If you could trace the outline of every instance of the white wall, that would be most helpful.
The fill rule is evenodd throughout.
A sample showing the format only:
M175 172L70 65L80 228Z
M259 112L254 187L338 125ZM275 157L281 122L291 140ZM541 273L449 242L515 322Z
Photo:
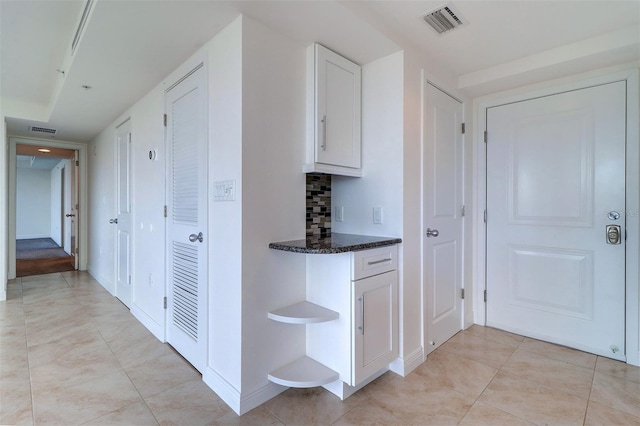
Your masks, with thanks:
M89 150L91 187L89 208L90 224L89 271L110 293L115 294L115 239L116 227L108 221L116 216L116 187L115 182L116 128L127 119L131 119L132 133L131 163L132 167L132 267L132 300L131 311L155 336L164 341L164 316L163 299L165 295L165 222L164 215L165 193L165 155L164 128L162 119L164 112L164 93L165 83L161 83L117 119L92 141ZM147 153L154 148L157 153L156 160L150 160Z
M6 300L6 294L8 270L8 247L7 243L8 239L8 221L7 212L9 188L8 185L8 174L9 170L8 159L8 153L9 145L6 133L6 124L2 108L0 108L0 301Z
M17 168L16 173L16 239L43 238L49 238L51 234L50 222L51 224L51 171L26 168Z
M242 361L242 213L244 183L242 179L242 19L238 18L215 37L207 47L209 78L209 181L235 180L236 200L209 204L209 323L209 341L208 368L202 377L230 406L237 399L241 389Z
M113 125L106 129L90 142L88 152L88 220L89 237L87 271L113 295L115 291L115 231L108 221L115 216L115 149L114 142L116 137Z
M266 318L268 311L305 300L306 259L304 255L274 251L267 247L270 242L305 238L306 180L302 170L305 159L306 47L295 43L245 16L243 20L242 45L242 178L243 182L242 235L242 398L268 385L267 373L290 362L304 354L305 350L304 328L274 322Z

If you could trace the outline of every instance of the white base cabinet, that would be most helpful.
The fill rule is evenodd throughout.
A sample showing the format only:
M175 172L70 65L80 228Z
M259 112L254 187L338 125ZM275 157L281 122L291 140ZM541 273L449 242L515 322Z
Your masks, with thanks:
M272 311L268 316L273 320L293 324L306 324L306 356L271 372L268 377L272 382L293 387L322 386L344 399L389 369L388 365L398 357L398 308L397 245L393 245L362 251L335 254L307 254L307 301Z
M340 381L349 387L357 389L387 370L390 363L398 357L397 245L349 253L325 255L307 255L307 300L339 313L340 317L334 321L310 325L307 329L307 355L339 373ZM339 383L324 386L343 399L355 390L346 388ZM335 392L338 387L341 393Z

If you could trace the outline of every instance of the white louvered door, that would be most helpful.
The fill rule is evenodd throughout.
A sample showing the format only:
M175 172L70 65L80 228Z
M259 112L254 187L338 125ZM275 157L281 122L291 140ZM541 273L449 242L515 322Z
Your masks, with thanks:
M166 129L168 161L167 202L167 341L201 373L206 365L207 345L207 285L207 168L206 72L201 66L169 90L166 95L166 110L167 118Z

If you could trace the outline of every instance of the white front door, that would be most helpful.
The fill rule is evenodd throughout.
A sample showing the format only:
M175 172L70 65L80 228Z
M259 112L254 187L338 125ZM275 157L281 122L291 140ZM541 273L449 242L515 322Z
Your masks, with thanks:
M463 143L462 128L463 104L430 84L426 84L426 108L423 159L423 186L424 192L423 219L424 257L423 261L426 315L426 345L425 352L428 354L462 329L463 238Z
M491 108L487 109L487 325L621 360L625 357L625 82L617 82Z
M116 129L116 159L117 169L116 174L117 186L116 219L117 234L116 241L116 295L126 306L130 307L132 295L131 280L132 273L131 266L131 243L132 239L131 210L131 143L132 133L130 120L125 122Z
M206 365L207 345L207 190L208 186L207 149L207 104L206 71L200 68L166 93L168 173L167 197L168 201L167 222L167 341L201 373Z

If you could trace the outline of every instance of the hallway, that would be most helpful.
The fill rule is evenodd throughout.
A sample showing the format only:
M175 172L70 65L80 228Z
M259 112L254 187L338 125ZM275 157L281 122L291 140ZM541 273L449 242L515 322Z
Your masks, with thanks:
M9 282L7 302L0 303L0 424L49 424L190 425L241 424L261 425L362 424L427 425L459 424L472 425L533 424L640 425L640 369L593 355L525 338L493 329L475 326L455 336L429 356L428 360L405 378L388 373L343 402L323 389L291 389L239 418L202 381L200 375L174 351L151 335L122 305L85 272L65 272L17 279Z

